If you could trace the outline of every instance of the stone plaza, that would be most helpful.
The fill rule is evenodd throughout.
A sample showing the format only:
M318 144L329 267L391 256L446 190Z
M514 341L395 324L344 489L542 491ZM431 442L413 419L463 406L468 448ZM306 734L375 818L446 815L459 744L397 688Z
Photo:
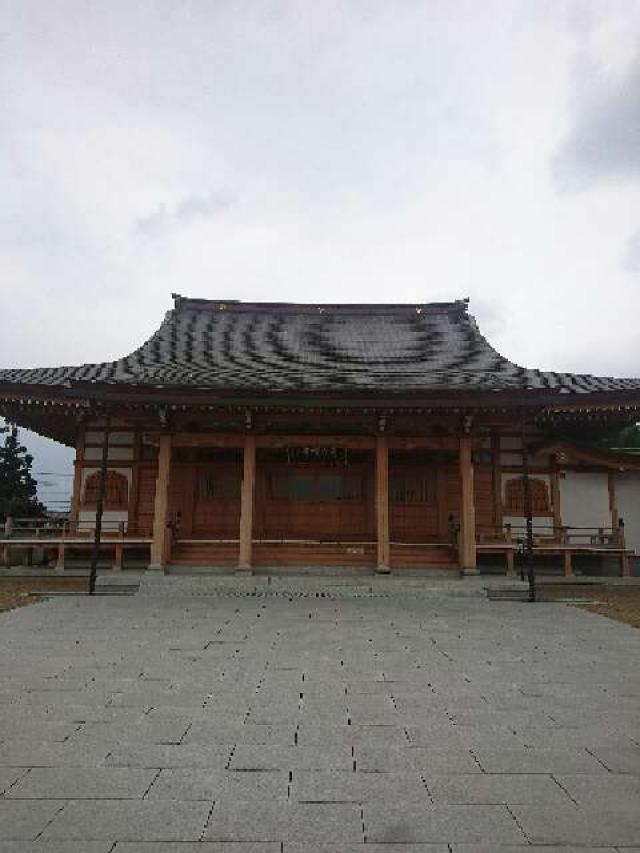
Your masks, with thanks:
M0 615L0 853L47 851L54 853L303 853L449 853L541 851L640 851L640 636L635 629L565 605L486 600L485 595L409 583L392 577L368 586L328 579L158 579L145 580L136 596L62 596Z

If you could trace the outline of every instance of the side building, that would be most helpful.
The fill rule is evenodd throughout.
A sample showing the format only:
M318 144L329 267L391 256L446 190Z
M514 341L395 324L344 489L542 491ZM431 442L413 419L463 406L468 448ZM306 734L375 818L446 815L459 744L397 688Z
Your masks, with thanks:
M106 469L104 504L105 539L120 542L118 564L128 549L143 549L151 568L200 567L367 567L381 571L430 567L474 574L482 562L499 560L510 572L525 526L525 495L530 494L537 551L561 558L568 574L576 556L618 557L623 573L631 572L633 551L640 553L640 457L587 450L565 439L576 423L594 419L622 425L640 418L640 381L546 372L519 367L497 353L479 331L465 301L411 305L312 305L187 299L178 295L157 332L136 351L118 361L70 367L0 371L0 413L10 420L77 449L70 523L59 544L60 565L68 548L83 548L94 525L104 454Z

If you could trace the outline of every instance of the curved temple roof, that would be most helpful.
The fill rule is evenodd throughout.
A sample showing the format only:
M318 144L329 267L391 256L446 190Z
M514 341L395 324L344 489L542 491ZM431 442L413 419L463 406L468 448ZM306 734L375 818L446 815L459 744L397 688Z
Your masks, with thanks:
M247 303L183 298L174 294L175 305L154 335L133 353L116 361L72 367L0 370L0 385L17 384L64 386L73 383L107 383L132 386L246 391L347 391L386 393L547 389L568 393L640 391L640 379L618 379L523 369L499 354L482 336L464 301L415 305L315 305L280 303Z

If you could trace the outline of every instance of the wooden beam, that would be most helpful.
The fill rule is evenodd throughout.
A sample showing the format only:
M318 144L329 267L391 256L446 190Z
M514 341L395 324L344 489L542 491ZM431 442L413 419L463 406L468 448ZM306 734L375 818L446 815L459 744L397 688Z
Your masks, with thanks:
M459 562L460 568L464 574L477 574L475 514L474 482L472 456L472 441L470 436L462 436L459 440L459 467L461 500L460 517L459 552Z
M154 505L153 536L151 548L150 570L164 570L168 559L168 544L169 540L167 528L169 485L170 478L172 443L172 435L162 434L159 441L158 470L157 475Z
M310 447L337 446L349 449L373 449L375 445L375 436L312 435L301 435L268 435L252 436L256 447L263 448ZM207 433L181 433L173 436L173 447L193 447L244 448L245 437L241 434ZM158 444L160 434L145 433L144 439L147 444Z
M388 443L386 436L376 436L376 521L377 543L377 571L381 573L390 573L390 567L389 501L389 476Z
M241 508L239 558L238 569L242 571L251 571L252 560L253 515L255 486L256 450L256 440L252 434L244 437L243 468L243 474L241 488Z
M421 450L445 451L456 452L458 449L459 439L454 436L396 436L388 435L387 440L389 450L404 450L408 451ZM472 439L472 447L480 450L483 446L483 440L479 438Z

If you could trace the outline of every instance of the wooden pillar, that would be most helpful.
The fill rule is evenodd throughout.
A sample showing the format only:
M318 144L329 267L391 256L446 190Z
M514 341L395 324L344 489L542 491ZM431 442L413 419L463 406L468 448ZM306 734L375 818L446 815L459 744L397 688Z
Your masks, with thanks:
M472 461L472 445L470 436L460 437L459 456L460 490L461 494L459 548L459 563L461 571L465 574L478 574L476 554L475 507L473 466Z
M389 476L388 443L386 436L380 435L376 437L376 490L375 494L376 512L377 558L377 573L390 573L390 546L389 523Z
M149 569L164 571L168 558L168 544L169 540L167 528L168 505L172 442L171 435L163 434L159 439L158 469L156 483L154 507L153 532Z
M77 532L78 522L81 500L81 490L84 456L85 434L85 425L80 425L76 448L76 457L74 461L74 470L73 489L71 501L69 519L71 533Z
M62 538L58 545L57 553L56 566L56 570L60 571L64 571L65 567L65 547L64 538Z
M254 508L256 456L255 437L251 434L245 437L243 453L243 474L241 488L241 504L239 558L238 567L239 571L251 571L252 565L253 512Z

